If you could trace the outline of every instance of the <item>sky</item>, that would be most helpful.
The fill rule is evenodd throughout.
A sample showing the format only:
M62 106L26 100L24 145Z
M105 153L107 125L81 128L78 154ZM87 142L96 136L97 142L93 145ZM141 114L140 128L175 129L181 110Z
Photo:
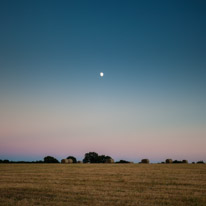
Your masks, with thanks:
M71 155L81 160L86 152L94 152L111 156L116 160L125 159L131 161L138 162L143 158L147 158L154 162L161 162L168 158L181 160L186 159L190 161L206 160L206 10L206 1L202 0L155 0L76 0L30 0L0 0L0 159L19 160L39 160L48 155L61 159ZM104 72L104 77L100 77L100 72Z

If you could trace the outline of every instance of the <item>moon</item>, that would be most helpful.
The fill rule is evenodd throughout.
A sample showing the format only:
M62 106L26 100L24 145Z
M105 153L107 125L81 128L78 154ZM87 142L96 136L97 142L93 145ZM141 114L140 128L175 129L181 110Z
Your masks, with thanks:
M102 72L100 72L100 76L103 77L104 75L104 73Z

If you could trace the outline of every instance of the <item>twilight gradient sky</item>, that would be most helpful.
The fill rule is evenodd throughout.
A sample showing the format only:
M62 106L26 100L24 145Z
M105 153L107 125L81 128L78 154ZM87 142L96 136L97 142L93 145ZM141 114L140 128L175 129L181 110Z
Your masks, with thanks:
M41 159L48 154L59 159L72 155L81 160L86 152L93 151L111 156L116 160L125 159L137 162L144 158L149 158L152 162L163 161L167 158L178 159L188 159L189 161L206 160L206 31L206 1L202 0L155 0L123 0L70 0L66 1L48 0L33 0L29 1L1 0L0 5L0 153L0 159L21 160L34 160ZM102 78L98 77L100 72L106 75Z

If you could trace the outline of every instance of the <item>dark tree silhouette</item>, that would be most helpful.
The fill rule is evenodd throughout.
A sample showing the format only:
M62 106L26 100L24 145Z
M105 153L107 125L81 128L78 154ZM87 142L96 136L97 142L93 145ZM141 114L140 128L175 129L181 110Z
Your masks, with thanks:
M105 163L107 159L111 159L111 157L109 156L102 155L98 156L98 163Z
M197 164L204 164L204 161L198 161Z
M98 155L96 152L90 152L85 154L85 158L83 160L84 163L98 163L99 160L98 159L99 156Z
M73 161L73 163L77 163L77 159L76 158L72 156L69 156L65 159L72 159Z
M3 160L3 163L10 163L10 161L6 159L7 160Z
M173 163L179 164L177 163L182 163L182 161L176 160L174 160Z
M90 152L85 154L85 158L83 160L84 163L105 163L107 159L108 159L112 158L110 156L100 155L99 157L98 153L94 152Z
M51 156L47 156L45 157L44 158L44 163L59 163L59 161L55 158Z
M121 160L119 161L115 163L130 163L130 162L125 160Z

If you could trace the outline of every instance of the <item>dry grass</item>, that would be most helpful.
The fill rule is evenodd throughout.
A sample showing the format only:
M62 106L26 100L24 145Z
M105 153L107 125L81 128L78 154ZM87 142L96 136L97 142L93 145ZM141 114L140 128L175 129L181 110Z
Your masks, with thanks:
M69 206L109 206L113 205L117 206L162 206L173 206L206 206L206 165L180 164L110 164L59 164L0 164L0 205L5 206L14 206L18 205L25 206L39 205L44 206L62 205Z

